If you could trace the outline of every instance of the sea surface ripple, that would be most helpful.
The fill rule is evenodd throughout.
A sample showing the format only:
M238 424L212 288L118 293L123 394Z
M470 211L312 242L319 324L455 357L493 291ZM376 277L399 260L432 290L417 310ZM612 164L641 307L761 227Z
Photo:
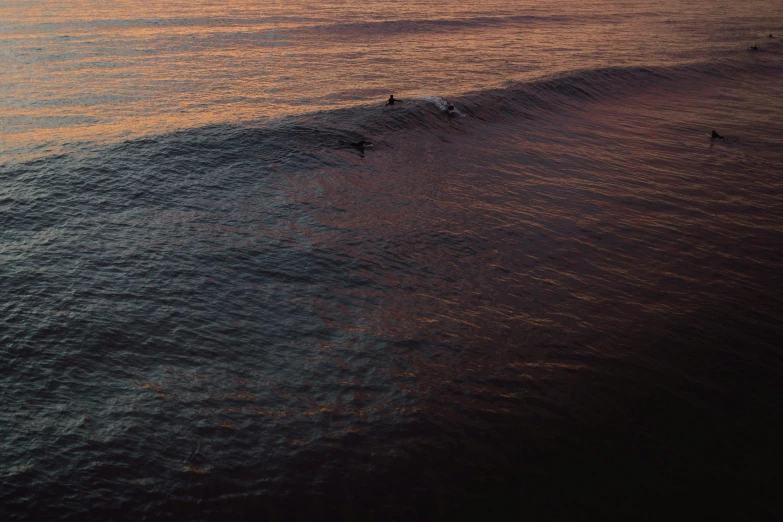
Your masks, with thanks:
M762 521L775 513L783 460L778 443L783 432L783 44L764 35L781 29L779 3L755 2L698 12L671 1L656 10L641 3L491 1L479 7L441 2L371 2L355 17L357 2L305 4L206 2L197 10L185 1L139 11L139 2L72 2L6 3L0 45L7 65L37 60L40 77L27 83L28 69L12 67L0 92L4 138L0 163L0 450L0 519L7 520L431 520L470 516L551 520L699 518L710 515ZM288 49L284 55L267 54L263 87L253 71L261 49ZM440 44L456 53L450 70L433 67ZM566 27L561 49L521 51L551 39ZM376 52L387 47L393 73L379 73ZM100 66L118 73L116 85L89 72ZM403 103L384 107L390 85ZM279 89L273 102L259 100L263 89ZM103 65L84 61L90 52L102 54ZM682 34L698 27L691 50ZM760 42L761 52L747 51L744 42ZM119 39L109 54L109 32ZM762 16L754 7L775 4Z

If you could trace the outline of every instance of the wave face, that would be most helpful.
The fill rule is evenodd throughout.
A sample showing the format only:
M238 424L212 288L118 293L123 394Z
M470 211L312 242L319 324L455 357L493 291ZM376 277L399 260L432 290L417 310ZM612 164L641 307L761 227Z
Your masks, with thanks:
M672 67L612 67L563 73L528 82L508 82L506 87L473 92L447 98L434 95L421 95L399 100L394 106L373 105L323 111L243 124L222 124L177 131L102 147L99 153L111 158L107 163L117 162L131 168L146 163L151 168L184 155L199 158L204 163L199 167L219 166L252 150L256 159L266 161L291 161L293 166L310 168L331 163L328 154L341 150L358 151L352 144L404 133L425 133L458 131L507 118L537 118L564 111L589 110L590 104L659 89L675 91L698 89L699 84L742 77L778 77L781 73L778 45L776 41L768 52L775 58L764 63L749 63L736 57L732 61L699 63ZM30 162L5 163L9 172L25 171L32 165L59 168L90 156L92 143L73 146L73 158L55 155ZM453 103L453 112L446 108ZM103 163L104 157L95 159Z
M776 507L780 469L783 313L783 72L779 39L758 37L758 53L737 44L763 29L755 2L699 11L668 3L656 12L638 2L616 7L585 1L565 14L519 2L497 1L476 8L435 2L362 4L355 27L356 2L272 7L259 16L257 3L232 2L215 11L196 11L181 1L134 19L132 1L86 11L80 22L59 18L56 45L25 9L11 24L18 52L43 53L51 77L99 68L117 82L79 97L44 75L29 84L29 105L21 106L13 84L25 75L17 70L1 96L9 109L0 170L0 401L0 519L5 520L432 520L513 514L534 520L666 518L672 515L763 520ZM420 47L384 57L393 72L431 71L431 78L393 88L401 103L384 106L393 73L361 83L349 70L365 67L373 49ZM517 39L550 44L519 71L494 59L521 54ZM451 41L448 34L477 47L452 47L454 70L436 68L430 58ZM105 24L128 49L103 61ZM251 86L251 68L263 63L271 102ZM606 46L577 47L611 20L613 24ZM166 88L141 81L171 70L171 57L178 56ZM579 34L551 40L552 29L563 23ZM0 6L4 21L24 4ZM568 59L546 65L554 52Z

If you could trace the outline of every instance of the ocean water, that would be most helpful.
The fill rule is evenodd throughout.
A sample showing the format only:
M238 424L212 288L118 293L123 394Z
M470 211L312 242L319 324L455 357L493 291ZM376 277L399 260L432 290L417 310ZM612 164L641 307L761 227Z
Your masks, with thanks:
M0 520L434 520L479 517L486 520L767 520L779 515L783 426L783 1L566 1L491 0L474 4L440 0L360 2L5 0L0 9ZM390 93L403 102L384 106Z

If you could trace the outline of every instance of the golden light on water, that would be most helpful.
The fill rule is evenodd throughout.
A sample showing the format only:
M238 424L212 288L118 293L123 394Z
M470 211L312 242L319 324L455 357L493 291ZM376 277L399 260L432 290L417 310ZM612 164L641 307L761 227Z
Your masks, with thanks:
M115 2L91 0L54 1L40 0L5 3L0 8L0 19L15 21L4 26L4 74L1 101L3 130L0 147L17 151L29 144L61 144L94 140L117 140L218 123L238 123L382 102L391 92L407 98L428 94L449 96L503 85L510 80L531 79L570 69L618 63L618 56L640 56L644 62L673 60L684 42L654 39L655 29L632 18L633 6L618 6L617 21L608 32L606 23L590 21L589 6L580 5L586 17L578 22L553 17L551 7L526 0L489 2L479 8L446 1L419 2L259 2L250 0L146 2L136 0ZM574 2L563 2L564 7L574 10ZM651 42L665 51L656 53Z
M669 504L678 514L693 484L726 487L765 475L778 440L765 434L782 379L779 360L783 221L781 40L759 40L759 52L747 51L748 37L783 14L783 6L760 0L645 0L325 1L202 0L6 0L0 4L0 343L3 354L0 423L0 520L231 519L437 520L465 514L463 499L483 517L501 495L528 514L537 500L547 520L565 503L563 514L626 510L632 520L677 488ZM713 125L726 139L709 138ZM391 93L402 103L385 107ZM612 476L596 482L597 469Z

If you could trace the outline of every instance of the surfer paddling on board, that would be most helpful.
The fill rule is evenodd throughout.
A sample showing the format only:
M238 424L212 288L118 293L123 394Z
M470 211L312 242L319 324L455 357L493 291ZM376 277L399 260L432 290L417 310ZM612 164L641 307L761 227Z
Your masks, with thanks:
M358 151L359 155L363 158L365 154L366 148L371 148L374 146L370 141L362 140L358 142L343 142L344 145L349 145Z
M723 140L725 138L719 134L714 130L712 130L710 137L712 139L719 139Z
M748 48L750 49L748 50L757 51L759 50L758 45L754 45Z
M356 143L350 143L351 147L352 146L362 153L364 153L366 147L373 147L373 143L363 140L360 141Z

